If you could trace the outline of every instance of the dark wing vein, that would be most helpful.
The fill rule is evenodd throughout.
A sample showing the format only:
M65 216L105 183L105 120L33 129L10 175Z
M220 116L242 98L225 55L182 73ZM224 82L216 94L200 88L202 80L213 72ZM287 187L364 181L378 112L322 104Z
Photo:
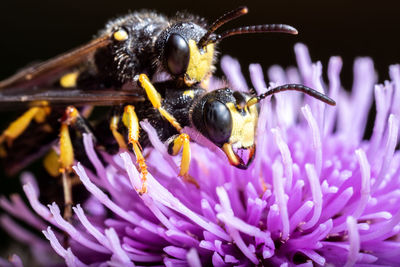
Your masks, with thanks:
M15 88L13 89L7 89L0 92L0 110L5 110L23 108L37 106L64 106L68 105L81 106L85 105L104 106L108 106L121 104L141 102L145 100L142 90L131 91L103 90L84 90L74 89L70 90L60 89L49 89L45 88L37 89L19 89Z
M7 79L0 82L0 89L18 87L25 87L37 84L44 81L48 80L49 78L66 71L71 68L85 61L98 49L110 45L111 39L109 35L105 35L93 40L87 44L77 48L69 52L60 55L54 58L34 66L24 69Z

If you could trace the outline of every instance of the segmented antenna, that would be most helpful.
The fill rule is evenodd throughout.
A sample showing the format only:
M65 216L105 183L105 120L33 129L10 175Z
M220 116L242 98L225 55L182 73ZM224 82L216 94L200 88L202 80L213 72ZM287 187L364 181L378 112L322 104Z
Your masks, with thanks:
M248 11L247 7L240 7L236 9L226 13L220 17L210 26L208 30L203 37L199 40L198 45L198 47L204 47L204 45L208 43L210 35L213 33L220 27L226 23L230 21L248 13Z
M247 103L247 107L257 103L262 99L279 92L288 91L292 90L293 91L299 91L311 96L321 101L333 106L336 105L336 102L327 96L309 87L299 84L288 84L280 86L279 86L268 91L256 97L251 98Z
M235 35L254 33L266 33L273 32L286 33L295 35L299 32L293 27L289 25L283 24L265 24L263 25L257 25L240 27L235 29L228 30L219 35L218 35L213 39L209 41L212 42L218 42L225 38Z

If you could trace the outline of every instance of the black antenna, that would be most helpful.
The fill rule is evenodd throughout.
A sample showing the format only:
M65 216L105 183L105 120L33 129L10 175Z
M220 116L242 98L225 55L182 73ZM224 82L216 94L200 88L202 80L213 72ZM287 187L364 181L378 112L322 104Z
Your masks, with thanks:
M285 85L279 86L268 91L256 97L250 98L247 102L247 106L250 106L259 102L260 100L265 98L276 93L278 93L284 91L299 91L309 95L321 101L333 106L336 105L336 102L327 96L309 87L299 84L287 84Z
M208 43L208 40L211 34L213 33L220 27L226 23L230 21L248 13L248 11L247 7L240 7L236 9L226 13L220 17L209 27L207 32L204 35L199 41L198 43L198 47L202 48L206 44Z
M293 27L289 25L283 24L266 24L262 25L245 26L234 29L228 30L219 35L218 35L213 39L209 41L214 43L218 42L225 38L235 35L247 34L252 33L267 33L271 32L286 33L296 35L298 34L298 31Z

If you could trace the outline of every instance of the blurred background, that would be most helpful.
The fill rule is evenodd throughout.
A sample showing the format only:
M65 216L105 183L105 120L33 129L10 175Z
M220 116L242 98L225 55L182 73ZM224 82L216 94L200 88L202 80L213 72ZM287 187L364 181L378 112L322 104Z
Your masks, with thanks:
M232 37L221 43L219 49L222 54L228 54L240 60L244 73L248 78L248 64L253 63L261 63L265 71L269 65L279 64L285 67L295 64L293 49L294 43L301 42L309 47L313 61L320 60L325 71L330 56L339 55L343 58L342 81L345 88L351 88L352 80L352 66L354 58L360 56L369 56L373 58L380 82L388 78L388 65L400 62L400 47L399 43L400 25L398 18L399 6L398 1L394 0L376 2L362 1L321 1L315 0L291 1L287 0L273 1L220 1L212 0L190 1L186 0L152 1L115 0L111 1L93 0L78 1L74 0L58 0L24 1L17 0L13 1L0 1L0 81L30 63L50 58L86 42L103 27L108 20L135 10L146 9L155 10L172 17L176 11L184 10L205 17L210 23L225 12L243 5L249 6L249 14L230 23L220 30L246 25L273 23L285 23L296 27L299 31L298 37L280 34L260 34ZM0 195L19 190L19 180L0 177ZM7 256L12 241L5 239L7 235L0 230L0 239L9 241L0 243L0 256ZM8 124L8 112L0 112L0 125L2 130ZM220 70L216 75L221 75Z
M299 31L298 37L281 34L260 34L232 37L221 43L220 47L221 54L228 54L239 59L246 74L250 63L260 62L265 68L275 63L285 66L296 64L293 54L293 45L297 42L305 43L309 47L313 60L321 60L325 68L331 55L343 56L344 66L342 73L345 87L350 87L353 58L360 56L370 56L374 59L381 81L387 78L387 66L400 61L400 48L399 44L400 24L398 20L399 2L395 0L380 1L322 1L314 0L292 1L288 0L272 1L213 1L209 0L193 1L184 0L154 1L114 0L113 1L97 0L78 1L74 0L60 0L20 1L3 1L0 5L0 33L2 37L0 47L0 79L4 78L30 63L50 58L86 42L103 27L108 20L135 10L146 9L154 10L172 17L178 11L184 10L205 17L210 23L225 12L242 5L248 6L249 14L226 25L224 29L245 25L271 23L285 23L295 26Z

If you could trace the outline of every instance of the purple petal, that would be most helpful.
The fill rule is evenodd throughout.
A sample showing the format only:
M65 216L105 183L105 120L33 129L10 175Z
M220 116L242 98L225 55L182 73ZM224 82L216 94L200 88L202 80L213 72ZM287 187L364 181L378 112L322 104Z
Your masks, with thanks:
M306 106L302 108L302 110L303 114L306 119L311 130L312 136L312 142L313 148L315 152L315 168L318 176L321 172L322 164L322 144L321 140L320 131L316 121L311 112L310 108L307 104Z
M360 249L360 237L357 228L357 222L353 217L349 216L346 221L347 223L349 239L350 246L349 248L349 252L346 264L345 266L352 266L357 262L358 256Z
M87 266L86 264L82 263L79 259L74 256L70 250L67 250L62 247L54 233L49 226L46 231L44 229L43 233L48 240L49 240L51 245L57 254L66 259L68 258L68 260L69 266Z
M191 248L186 255L186 258L189 266L192 267L201 267L202 265L198 254L196 249L192 248Z
M229 84L233 86L235 90L243 91L247 91L248 87L245 79L241 71L241 68L239 62L235 59L232 58L228 56L224 56L221 60L221 67L227 77Z
M322 210L322 194L320 184L314 166L310 164L306 164L306 168L307 176L308 177L313 199L314 205L314 211L312 216L310 220L308 221L303 225L300 227L304 230L309 229L315 225L318 221L320 217Z

